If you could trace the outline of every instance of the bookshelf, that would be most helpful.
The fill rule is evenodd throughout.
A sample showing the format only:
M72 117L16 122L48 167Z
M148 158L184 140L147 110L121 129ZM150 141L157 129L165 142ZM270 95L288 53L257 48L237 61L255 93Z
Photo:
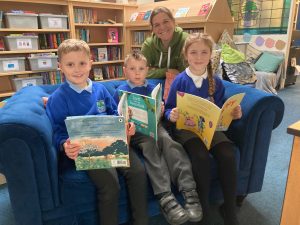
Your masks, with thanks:
M189 7L189 10L186 16L184 17L175 18L176 24L181 27L188 32L192 32L193 30L205 32L211 35L216 42L225 28L233 36L234 26L234 22L229 9L228 5L227 0L215 0L217 1L210 0L196 1L192 1L172 0L172 5L170 1L158 2L140 5L135 7L128 8L126 15L125 21L126 33L126 39L130 40L128 45L126 45L125 53L131 52L133 48L142 48L140 43L137 44L135 40L138 32L145 33L140 35L146 37L151 34L150 25L149 20L142 20L130 21L130 18L133 13L140 12L145 12L154 8L158 6L164 6L170 9L173 13L174 16L179 8ZM210 3L210 11L205 15L197 16L202 6L202 5Z
M0 27L0 37L7 36L11 34L18 34L29 33L35 36L38 36L38 43L39 47L37 50L27 49L21 50L7 50L7 45L4 51L0 51L0 59L8 58L12 58L25 57L25 70L19 71L11 71L9 70L0 72L0 99L5 98L12 96L15 92L13 85L12 78L19 78L40 75L47 73L48 71L31 71L28 63L27 58L30 54L41 53L56 53L57 49L53 46L45 46L40 42L42 37L52 37L58 35L63 35L66 37L70 37L70 28L62 29L20 28L8 28L6 23L2 23L3 26ZM67 0L54 0L50 1L38 0L16 0L10 1L2 0L0 3L0 10L4 12L8 12L12 10L16 10L31 11L37 14L42 13L50 13L58 15L68 15L68 5ZM50 69L49 72L54 72ZM55 73L57 72L55 69Z

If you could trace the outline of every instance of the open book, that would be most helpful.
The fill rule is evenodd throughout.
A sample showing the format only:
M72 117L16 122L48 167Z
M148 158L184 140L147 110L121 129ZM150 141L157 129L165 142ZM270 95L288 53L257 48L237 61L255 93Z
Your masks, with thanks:
M245 94L246 93L242 93L231 96L223 105L221 109L216 105L208 100L195 95L189 94L182 92L177 92L177 107L179 110L179 118L176 123L177 129L182 129L189 130L197 134L209 150L212 140L215 131L226 131L233 119L231 115L232 110L238 105L240 104Z
M162 89L161 85L159 84L152 90L151 97L125 91L121 91L121 97L118 106L118 114L124 116L125 120L127 120L134 123L136 127L136 131L152 137L157 140L157 125L161 116Z
M80 143L81 147L78 157L75 161L76 169L79 170L83 170L107 168L118 167L129 167L129 157L127 139L125 127L125 119L121 116L106 116L89 115L85 116L77 116L67 117L65 121L70 140L75 141Z

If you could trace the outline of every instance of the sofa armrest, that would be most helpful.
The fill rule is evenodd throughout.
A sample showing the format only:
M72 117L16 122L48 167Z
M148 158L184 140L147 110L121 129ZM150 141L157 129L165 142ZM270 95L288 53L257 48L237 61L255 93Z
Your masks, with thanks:
M278 96L258 90L253 88L231 83L224 81L224 84L226 88L225 96L227 98L235 94L245 92L246 94L241 104L243 115L241 119L233 121L227 133L228 137L240 148L240 173L243 174L251 173L247 193L255 192L260 190L262 186L264 174L271 137L272 130L276 128L281 123L284 112L284 103Z
M52 130L51 125L44 108L42 98L49 95L40 87L35 86L25 88L15 94L0 111L0 170L6 177L13 209L17 219L20 224L41 224L41 210L48 210L53 208L59 204L58 191L57 153L52 146Z

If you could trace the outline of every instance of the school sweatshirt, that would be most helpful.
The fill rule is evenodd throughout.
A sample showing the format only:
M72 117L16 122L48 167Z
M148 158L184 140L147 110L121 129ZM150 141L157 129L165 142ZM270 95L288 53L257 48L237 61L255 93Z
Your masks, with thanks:
M65 82L50 96L46 106L46 111L52 125L53 133L53 141L57 149L60 150L62 145L68 138L68 134L66 129L65 120L67 116L96 115L117 115L117 107L115 102L109 93L103 85L99 83L92 83L91 91L84 90L80 93L71 88L69 84Z
M168 70L168 60L169 62L169 69L175 69L181 72L185 69L184 60L182 53L182 49L185 41L189 33L183 32L181 27L176 27L171 41L168 49L164 49L161 40L154 34L150 37L147 38L143 44L141 51L148 61L149 70L147 78L165 78L166 71ZM169 53L170 57L167 57Z
M209 86L208 79L209 78L203 79L202 86L199 88L196 87L192 78L187 75L186 71L184 71L178 75L174 80L170 88L169 94L166 102L165 107L164 117L168 120L169 120L171 110L176 107L176 101L177 91L192 94L209 100L208 90ZM225 89L221 80L218 76L214 76L216 86L214 95L213 95L215 103L218 107L222 107L223 104L225 99L224 100Z

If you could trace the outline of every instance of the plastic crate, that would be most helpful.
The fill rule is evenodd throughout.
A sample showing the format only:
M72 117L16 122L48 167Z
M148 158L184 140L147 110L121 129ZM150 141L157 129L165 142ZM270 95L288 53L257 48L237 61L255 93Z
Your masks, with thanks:
M4 36L4 38L6 49L11 51L14 50L37 50L39 49L38 44L38 36Z
M68 16L67 15L63 15L45 14L39 14L39 18L40 28L45 29L68 29L68 25L67 20Z
M31 86L42 85L43 83L43 77L41 76L33 76L35 77L18 78L13 78L12 80L13 86L15 91L19 91L20 89L24 87Z
M3 72L21 71L25 71L25 57L12 57L10 58L0 58L0 73Z
M38 57L28 57L31 70L34 71L49 70L53 70L57 69L58 65L57 64L57 60L58 56L40 56Z
M5 21L7 29L8 28L25 28L38 29L38 18L37 20L38 14L28 13L4 13Z

